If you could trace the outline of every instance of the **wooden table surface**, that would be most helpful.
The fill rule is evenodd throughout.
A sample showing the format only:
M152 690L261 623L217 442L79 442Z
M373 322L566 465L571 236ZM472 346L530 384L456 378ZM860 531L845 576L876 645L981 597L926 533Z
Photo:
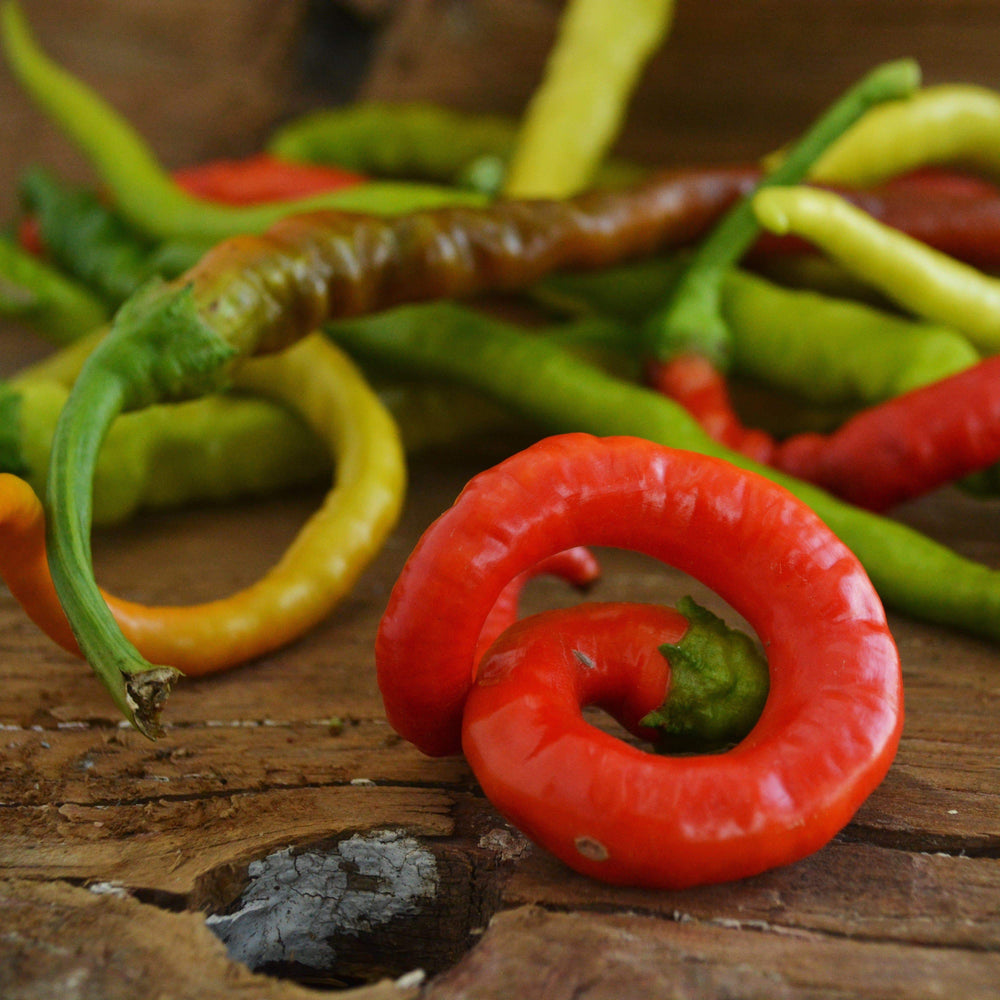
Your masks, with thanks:
M1000 987L1000 647L965 635L890 616L906 675L907 718L899 754L887 778L833 843L800 863L734 884L670 893L611 888L576 875L533 846L496 814L461 758L429 760L395 737L385 722L373 674L373 638L390 586L418 535L470 477L525 441L499 435L411 458L409 495L401 526L347 600L324 625L291 647L217 678L180 683L167 705L164 738L153 744L123 725L87 667L47 641L0 588L0 996L7 1000L173 998L308 998L339 988L356 998L589 998L996 998ZM114 592L155 603L207 599L250 581L275 559L323 495L321 485L269 498L150 514L94 535L99 581ZM843 4L839 10L866 11L873 51L857 53L831 4L780 4L710 6L676 30L695 47L723 27L770 40L786 65L794 38L816 55L797 53L811 95L837 75L837 60L823 66L818 54L834 35L848 76L877 58L924 47L939 79L964 56L963 78L988 79L1000 25L989 4L954 5L966 20L947 19L943 5L928 2ZM447 4L348 4L356 17L375 18L377 43L365 84L371 94L437 93L446 86L430 70L440 19L448 14L453 49L470 10L503 25L509 39L552 23L553 4ZM1000 566L999 501L978 501L948 489L895 515L989 566ZM671 601L688 592L723 611L698 584L644 559L609 550L595 598ZM62 4L63 18L105 6L104 17L88 17L77 53L123 20L140 41L117 35L118 78L132 66L159 5ZM265 60L278 100L259 102L257 129L303 98L281 57ZM44 349L26 332L0 328L0 375L11 372ZM704 157L750 149L746 136L729 147L691 114L684 149ZM8 173L38 151L82 170L43 127L25 149L8 139ZM527 594L529 611L575 599L555 582L539 581ZM514 85L494 71L495 103L513 105L526 90L526 67ZM6 110L27 137L30 112L5 80ZM232 31L226 56L239 66L255 36ZM73 34L46 23L52 44L71 54ZM476 60L467 51L448 77L451 87ZM632 134L635 146L663 144L646 126ZM532 33L519 58L544 51L544 37ZM807 97L797 91L782 118L798 116ZM264 1L242 8L264 18L279 7ZM131 111L154 96L122 90ZM806 7L827 31L808 36ZM184 105L169 116L196 119L200 109ZM777 13L799 10L798 33ZM637 114L648 123L656 103L646 100ZM664 63L664 87L681 85ZM776 93L775 76L760 81L764 93ZM925 33L935 25L944 33L930 46ZM753 64L753 46L746 45L740 67ZM192 156L223 140L215 133Z

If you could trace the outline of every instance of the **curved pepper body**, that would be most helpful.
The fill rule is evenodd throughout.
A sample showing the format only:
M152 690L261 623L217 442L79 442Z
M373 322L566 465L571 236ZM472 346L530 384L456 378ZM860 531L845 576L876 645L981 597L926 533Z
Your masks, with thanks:
M868 185L931 164L961 164L1000 178L1000 94L988 88L969 84L946 83L926 87L904 100L888 102L871 110L825 152L813 167L810 178L820 182Z
M462 713L474 679L475 650L487 613L511 578L551 554L580 544L618 546L658 558L704 582L753 625L767 652L769 664L790 704L850 700L857 715L844 711L844 741L879 748L878 759L886 768L898 741L902 701L898 658L879 599L856 557L801 502L767 480L721 461L627 437L599 439L581 433L551 437L470 481L454 504L424 534L396 582L376 640L376 667L389 721L401 734L430 755L450 754L459 751ZM828 705L803 719L801 735L817 739L829 726Z
M438 208L387 219L337 212L318 212L284 218L261 235L234 237L218 244L179 280L191 285L199 313L223 339L243 354L279 350L324 321L376 312L403 303L523 288L559 268L596 268L691 242L705 230L722 207L738 196L752 172L739 167L708 171L664 171L627 190L592 191L571 200L503 201L482 209Z
M306 521L281 559L254 583L229 595L197 605L148 606L106 594L101 595L126 639L148 658L196 676L232 667L292 641L327 616L368 564L398 520L405 490L405 459L392 417L348 358L318 334L277 358L261 359L239 369L238 386L295 407L328 448L335 479L321 507ZM28 484L14 476L0 477L0 532L12 540L0 563L0 573L36 623L53 639L75 654L81 652L59 601L46 565L44 514Z
M1000 280L984 273L887 226L833 192L802 186L791 188L769 188L758 192L751 201L759 222L770 231L782 234L794 233L809 240L851 274L875 288L907 310L960 331L983 353L1000 352Z
M427 754L454 754L461 746L490 800L516 825L577 870L606 881L674 889L742 877L802 858L827 843L883 778L896 752L904 715L900 661L878 598L855 556L803 505L775 484L723 462L634 438L567 434L544 440L474 478L418 542L393 591L375 643L378 677L389 722ZM669 692L669 671L657 647L683 636L687 623L674 612L624 605L591 605L534 616L512 625L491 646L477 667L475 654L483 623L508 579L572 541L619 546L652 555L700 579L728 601L756 630L768 658L771 690L756 726L735 748L725 753L679 757L655 756L598 730L581 718L581 705L600 704L640 736L644 718Z

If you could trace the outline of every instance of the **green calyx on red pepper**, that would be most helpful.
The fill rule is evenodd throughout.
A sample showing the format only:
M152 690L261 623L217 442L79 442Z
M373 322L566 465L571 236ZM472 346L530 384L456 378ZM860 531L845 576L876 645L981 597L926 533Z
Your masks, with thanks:
M657 732L656 748L663 753L714 752L729 749L747 735L757 721L766 700L769 687L767 661L749 634L728 626L724 620L688 597L678 602L677 609L690 623L679 642L662 644L660 650L670 663L670 683L665 703L643 718L640 724Z

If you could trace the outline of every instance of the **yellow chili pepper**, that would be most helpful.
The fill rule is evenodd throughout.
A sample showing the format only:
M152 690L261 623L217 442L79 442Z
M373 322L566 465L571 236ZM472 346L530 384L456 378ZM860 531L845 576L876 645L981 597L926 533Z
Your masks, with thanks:
M648 58L660 46L672 22L674 0L631 0L625 12L606 0L572 0L561 17L557 39L546 65L543 81L531 99L521 124L504 187L504 195L517 198L540 197L560 198L576 194L587 186L622 124L627 101Z
M239 387L294 405L329 446L335 469L335 481L321 508L306 523L280 561L253 585L224 598L192 606L150 607L104 595L125 636L145 655L193 676L218 671L256 657L292 641L327 616L360 575L397 521L405 489L405 467L402 447L392 418L346 355L317 332L279 356L246 362L235 377ZM0 477L0 574L36 623L65 648L80 653L52 585L45 557L44 517L41 505L25 481L7 474Z
M924 88L907 99L886 103L872 109L819 159L810 174L810 180L823 183L869 186L925 165L948 164L966 166L1000 179L1000 93L984 87L968 84L943 84Z
M947 325L964 334L981 353L992 354L1000 351L1000 281L885 225L833 192L807 187L773 188L762 189L753 197L753 210L762 227L779 234L794 234L808 240L850 274L862 280L914 314Z

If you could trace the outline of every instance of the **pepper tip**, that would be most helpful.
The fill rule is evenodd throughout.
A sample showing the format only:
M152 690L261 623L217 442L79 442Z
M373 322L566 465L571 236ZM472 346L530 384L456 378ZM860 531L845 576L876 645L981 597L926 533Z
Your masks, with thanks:
M160 715L169 695L173 684L181 675L179 671L170 667L156 667L128 676L125 681L125 696L130 712L130 720L138 731L151 740L155 740L163 735L164 730L160 722Z

